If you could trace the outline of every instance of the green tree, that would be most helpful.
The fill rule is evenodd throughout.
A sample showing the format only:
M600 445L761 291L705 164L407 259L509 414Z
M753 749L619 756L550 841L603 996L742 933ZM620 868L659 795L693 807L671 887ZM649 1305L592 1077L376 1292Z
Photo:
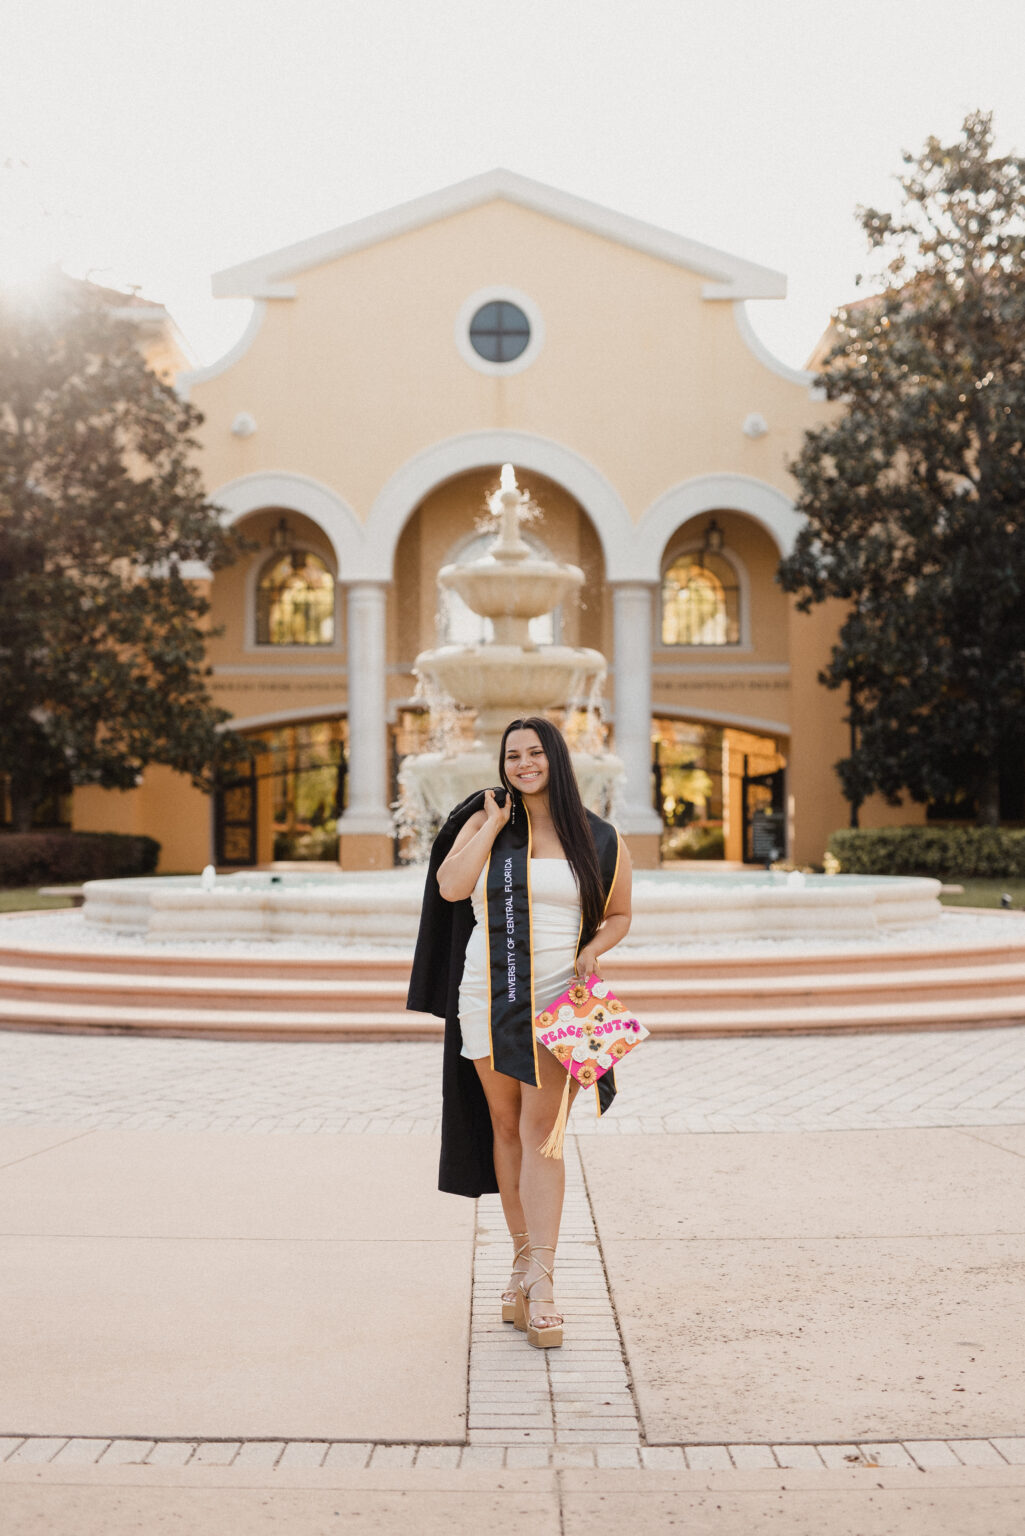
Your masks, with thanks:
M853 807L875 790L896 804L903 791L918 801L972 801L981 825L999 820L999 761L1025 755L1025 303L1025 159L994 155L991 116L976 112L965 119L958 142L947 146L931 137L918 157L905 154L901 213L858 210L870 247L882 260L883 293L837 312L835 345L823 363L819 382L843 414L809 435L791 469L801 489L797 505L806 518L792 554L782 562L779 579L804 611L830 597L851 605L821 682L847 689L853 748L835 767Z
M53 793L86 783L128 789L150 762L168 764L208 788L219 764L240 754L240 741L218 730L229 714L213 706L204 681L207 602L186 574L191 561L215 570L235 558L239 542L222 528L191 460L200 416L145 364L135 324L116 315L108 293L55 274L36 291L0 294L0 774L8 776L15 828L28 828L34 808Z

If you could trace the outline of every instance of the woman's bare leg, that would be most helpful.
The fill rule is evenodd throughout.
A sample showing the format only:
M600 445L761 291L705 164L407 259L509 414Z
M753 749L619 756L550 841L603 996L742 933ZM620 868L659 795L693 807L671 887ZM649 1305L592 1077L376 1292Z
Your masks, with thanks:
M482 1083L490 1112L493 1131L493 1152L495 1168L504 1215L516 1248L526 1241L522 1236L528 1229L519 1193L521 1161L520 1122L521 1091L525 1091L518 1080L492 1070L488 1056L473 1062ZM502 1298L511 1301L516 1286L523 1277L522 1263Z
M559 1111L567 1075L565 1070L546 1049L538 1052L541 1081L540 1089L524 1085L522 1090L519 1132L521 1155L519 1194L532 1247L540 1250L539 1258L549 1271L553 1268L560 1227L565 1185L564 1160L545 1157L537 1150L551 1131ZM534 1293L538 1302L551 1302L552 1296L550 1286L537 1262L532 1262L524 1284L537 1280ZM554 1311L543 1312L539 1306L534 1313L535 1323L562 1321ZM577 1084L570 1082L571 1103L577 1091Z

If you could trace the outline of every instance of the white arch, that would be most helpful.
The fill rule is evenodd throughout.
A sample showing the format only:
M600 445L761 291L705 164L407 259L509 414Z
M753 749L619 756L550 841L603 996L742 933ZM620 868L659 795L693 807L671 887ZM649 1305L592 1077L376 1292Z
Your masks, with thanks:
M267 301L258 297L254 302L245 328L234 344L218 359L209 365L179 374L175 381L175 389L180 398L186 401L190 400L192 388L226 372L247 353L258 335L266 315Z
M366 567L362 579L378 581L391 580L396 545L403 527L413 510L435 487L463 472L510 461L520 470L542 474L565 488L582 506L594 524L601 541L607 571L611 577L629 549L634 530L627 509L612 485L593 464L562 444L530 433L512 430L483 430L444 440L429 447L406 462L383 487L371 509L365 533Z
M283 471L264 471L240 477L223 485L210 495L209 500L224 510L223 522L229 527L254 512L268 508L289 509L306 516L318 526L332 544L339 580L344 582L359 578L363 563L364 531L352 507L327 486L311 477Z
M332 706L320 704L307 706L292 707L270 712L243 717L234 717L217 727L218 731L244 731L284 725L347 718L347 705Z
M727 711L721 711L683 704L665 705L657 701L652 708L653 718L672 719L687 723L719 725L790 738L793 729L790 725L782 721Z
M669 539L680 525L703 512L721 509L745 513L764 527L774 540L781 555L789 554L802 523L789 497L775 487L749 476L724 473L700 476L681 483L664 493L644 513L637 527L633 556L636 572L629 572L635 580L655 580L659 578L662 553Z
M735 300L732 307L737 328L745 344L751 352L767 369L788 382L805 388L813 399L819 400L825 398L823 391L815 386L816 373L805 369L793 368L775 356L759 337L752 324L746 301Z

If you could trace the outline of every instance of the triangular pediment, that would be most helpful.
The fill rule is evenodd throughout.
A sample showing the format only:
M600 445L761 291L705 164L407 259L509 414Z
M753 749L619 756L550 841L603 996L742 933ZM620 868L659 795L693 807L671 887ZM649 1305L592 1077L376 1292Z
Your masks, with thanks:
M784 275L510 171L497 168L384 211L219 272L213 277L213 292L218 297L294 298L294 279L302 273L359 250L495 200L510 202L643 252L706 278L702 297L711 300L785 297L787 280Z

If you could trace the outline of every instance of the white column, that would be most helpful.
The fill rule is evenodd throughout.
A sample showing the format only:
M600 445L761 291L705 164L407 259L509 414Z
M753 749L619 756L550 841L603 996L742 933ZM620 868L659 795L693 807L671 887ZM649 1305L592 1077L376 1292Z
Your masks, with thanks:
M394 830L388 804L386 733L386 584L374 582L359 582L346 587L348 618L348 717L349 727L348 808L338 824L340 833L392 834Z
M622 832L629 834L661 834L662 823L653 806L651 728L651 677L653 636L652 615L653 587L639 582L613 584L614 622L615 750L626 770Z

